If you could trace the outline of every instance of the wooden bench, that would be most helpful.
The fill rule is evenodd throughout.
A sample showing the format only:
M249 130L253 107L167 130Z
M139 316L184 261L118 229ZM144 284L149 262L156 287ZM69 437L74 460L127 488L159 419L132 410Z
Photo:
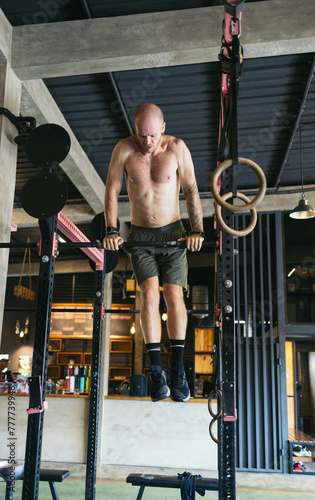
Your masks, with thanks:
M126 483L130 483L134 486L140 486L140 488L136 500L142 499L145 487L177 488L180 489L181 478L174 476L165 475L147 474L140 474L130 473L126 479ZM219 489L219 483L217 479L213 478L202 478L196 480L196 492L203 492L207 490L211 490L216 491Z
M71 474L68 470L41 469L40 469L40 481L45 481L49 483L49 485L53 500L59 500L55 484L55 482L63 482L63 480ZM13 491L10 486L11 486L11 482L7 480L6 485L6 493L5 500L13 500Z
M290 442L303 443L314 443L315 441L315 439L309 436L303 432L297 429L290 428L289 431L289 440Z

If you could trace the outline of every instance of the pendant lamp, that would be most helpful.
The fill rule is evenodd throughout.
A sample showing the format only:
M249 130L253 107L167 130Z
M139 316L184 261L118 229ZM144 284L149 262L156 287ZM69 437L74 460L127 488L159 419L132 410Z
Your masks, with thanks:
M309 205L308 204L308 200L305 199L304 187L303 182L303 174L302 151L302 147L301 128L301 124L300 126L300 159L301 177L302 191L302 195L300 200L298 204L289 215L290 215L291 218L298 219L309 219L315 217L315 212L313 208Z

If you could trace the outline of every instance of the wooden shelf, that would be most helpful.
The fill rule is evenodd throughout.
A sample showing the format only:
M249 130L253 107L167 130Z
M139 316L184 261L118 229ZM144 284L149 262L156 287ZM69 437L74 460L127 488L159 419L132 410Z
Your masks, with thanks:
M213 351L214 343L214 329L210 328L201 329L197 328L195 330L195 352L211 352Z
M69 365L69 358L75 360L74 365L83 365L83 357L82 353L74 352L76 353L70 352L61 352L57 353L57 364L62 365Z
M84 340L92 340L93 336L91 335L67 335L55 334L51 334L50 339L60 339L60 340L64 339L68 339L79 340L77 339Z
M49 341L49 351L52 352L56 352L61 351L62 339L58 338L54 339L50 338Z
M54 379L59 379L60 377L60 366L56 365L48 365L47 378Z
M118 340L114 339L116 340L110 340L110 352L113 353L132 353L133 347L133 341L131 340Z
M62 303L58 304L53 304L51 322L51 327L50 344L52 348L57 354L54 366L50 368L49 377L54 378L63 377L67 371L67 367L69 364L69 358L73 360L72 365L77 366L91 366L92 359L91 346L89 340L93 340L93 322L92 318L93 304L81 303ZM110 363L112 365L109 370L109 380L114 381L123 380L130 377L132 373L132 368L131 355L133 351L133 338L130 333L130 327L134 319L134 314L128 311L133 310L133 304L112 304L111 309L117 310L117 314L111 312L111 327L110 352L112 357ZM116 366L122 364L127 366L118 367ZM70 352L66 352L68 348Z
M214 370L213 357L213 355L209 354L196 354L195 357L195 374L212 374Z
M213 385L214 361L214 328L195 328L194 360L194 398L206 398L210 392Z
M315 439L309 436L303 432L297 429L289 428L289 441L296 442L310 443L314 445L315 445Z
M131 367L109 367L109 380L124 380L130 378L132 370Z
M91 365L91 361L92 353L84 353L83 358L83 365Z
M45 397L51 398L49 397L59 398L82 398L80 399L87 398L85 399L89 398L89 395L85 393L79 394L72 394L66 393L68 394L46 394ZM29 393L16 393L15 392L14 397L18 396L18 397L22 396L23 397L29 397ZM0 393L0 396L8 396L11 394L9 393Z

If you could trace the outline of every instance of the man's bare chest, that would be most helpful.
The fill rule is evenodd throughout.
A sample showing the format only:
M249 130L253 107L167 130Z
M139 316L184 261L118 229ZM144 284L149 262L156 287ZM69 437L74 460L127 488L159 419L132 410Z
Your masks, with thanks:
M126 174L129 181L135 184L149 184L147 183L161 184L171 182L177 179L178 173L178 167L175 155L171 153L164 153L153 157L145 157L144 155L138 154L131 155L128 159L125 166Z

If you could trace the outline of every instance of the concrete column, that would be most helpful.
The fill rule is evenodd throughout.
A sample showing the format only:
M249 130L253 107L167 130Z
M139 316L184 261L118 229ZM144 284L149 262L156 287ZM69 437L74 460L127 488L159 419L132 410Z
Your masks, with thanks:
M308 353L309 365L309 371L310 391L310 403L311 415L315 415L315 352L310 352ZM313 427L314 425L314 420L313 422ZM314 431L314 426L313 429Z
M140 314L135 314L135 323L136 331L134 335L134 374L143 374L143 337L140 319ZM136 291L135 309L141 309L140 291Z
M0 214L0 242L10 242L10 236L15 186L17 155L17 146L13 140L18 134L17 130L6 117L0 114ZM0 64L0 106L9 109L14 115L19 116L21 92L21 85L19 80L15 75L7 62ZM0 340L1 342L2 331L3 315L6 287L8 263L9 249L0 249Z
M99 415L98 440L98 448L97 463L101 464L102 450L105 438L104 433L103 417L104 413L104 398L108 393L109 366L110 358L110 342L111 320L111 315L106 313L103 323L102 337L101 362L100 396ZM105 278L104 293L104 308L111 308L112 300L112 279L113 273L108 273Z

